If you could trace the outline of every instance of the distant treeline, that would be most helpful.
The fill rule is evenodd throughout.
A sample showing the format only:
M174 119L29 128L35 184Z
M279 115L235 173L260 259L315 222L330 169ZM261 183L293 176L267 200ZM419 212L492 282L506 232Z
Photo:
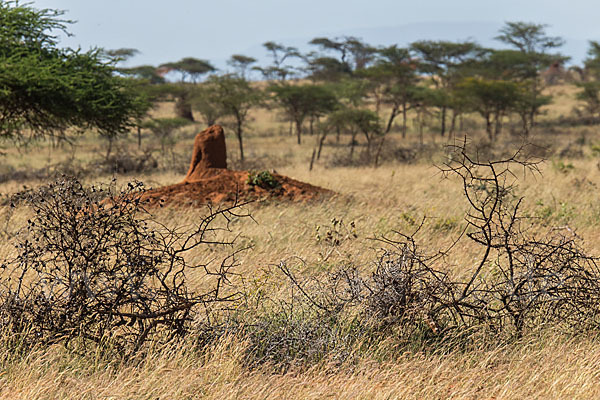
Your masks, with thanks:
M283 113L301 142L305 132L318 133L319 151L328 134L351 135L351 152L358 136L365 137L367 153L378 154L388 133L395 127L406 137L409 112L416 131L422 136L424 123L437 117L441 136L456 132L465 114L480 114L490 141L495 141L508 117L519 122L519 129L526 137L534 127L541 109L553 100L543 89L549 85L566 80L580 87L577 96L584 106L576 117L591 121L600 119L600 43L593 40L583 66L564 69L563 64L568 58L558 52L565 40L545 34L546 25L508 21L496 37L507 49L487 49L472 41L457 42L424 40L414 42L407 47L370 45L355 37L315 38L309 43L316 50L303 54L296 48L273 42L263 43L272 61L267 65L258 65L255 58L237 54L228 59L229 71L219 71L208 61L191 57L157 66L120 67L120 62L136 54L136 49L78 51L59 47L54 31L68 29L60 11L35 9L10 0L0 5L0 137L20 138L27 132L37 135L62 137L68 132L94 129L109 138L134 130L141 142L141 129L149 129L161 138L198 115L207 126L225 118L233 127L239 143L240 159L244 159L243 140L249 119L249 111L254 107L272 107ZM164 99L176 100L177 119L151 119L148 114L154 104ZM264 77L263 81L253 81L248 78L252 70ZM167 81L164 76L171 73L178 77L177 82Z
M600 43L592 41L584 66L566 69L562 66L569 59L558 51L565 40L545 34L545 25L508 21L495 38L510 49L486 49L473 41L458 42L422 40L403 48L396 45L385 47L370 45L355 37L315 38L310 43L316 50L303 54L296 48L273 42L263 43L272 60L269 65L259 66L254 58L237 54L228 59L229 72L220 72L208 61L190 57L158 66L144 66L119 69L121 73L137 81L140 90L153 102L167 95L177 99L177 111L180 118L192 119L192 109L200 114L208 126L227 116L235 118L241 158L243 154L242 138L249 108L267 102L280 108L294 126L300 144L305 129L313 132L316 126L323 139L330 132L344 132L365 137L369 149L391 130L398 117L403 137L407 131L407 112L412 110L418 122L433 114L440 119L441 136L455 132L460 115L477 112L484 120L488 137L492 141L501 133L503 122L508 115L518 116L523 134L527 136L535 125L540 109L553 100L542 91L548 85L568 80L581 87L578 97L588 105L582 112L594 120L600 115ZM135 49L120 49L108 53L118 61L137 54ZM249 71L258 71L268 84L249 83ZM178 83L167 82L164 75L175 72L180 78Z

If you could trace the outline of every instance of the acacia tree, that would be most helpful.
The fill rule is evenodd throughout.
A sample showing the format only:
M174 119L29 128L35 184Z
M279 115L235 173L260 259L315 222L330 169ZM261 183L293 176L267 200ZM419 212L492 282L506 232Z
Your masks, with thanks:
M588 57L584 60L584 64L586 72L590 73L595 79L600 80L600 42L596 41L590 41L589 44L590 48L589 48L587 53Z
M313 53L311 53L305 56L305 58L307 65L306 69L309 75L309 78L315 81L337 82L349 76L351 72L347 64L343 63L337 59L332 57L325 57L319 56Z
M577 93L577 99L585 102L585 112L597 121L600 121L600 82L596 81L589 82L584 82L576 84L582 89Z
M581 89L577 94L577 99L585 102L585 112L600 122L600 43L595 41L590 41L590 47L588 50L588 56L584 61L586 75L591 75L594 79L593 81L581 82L576 85Z
M120 49L115 49L107 50L105 53L110 57L117 61L126 61L136 55L140 53L140 51L134 48L118 48Z
M160 67L179 72L181 75L181 82L185 82L189 76L191 83L197 83L202 76L217 69L209 62L210 61L198 59L191 57L187 57L175 62L162 64Z
M160 68L167 71L177 71L181 77L179 85L170 85L169 88L173 89L172 94L176 99L175 109L177 117L186 119L193 122L194 120L190 100L192 88L186 84L189 77L190 83L195 85L201 78L205 74L217 70L209 61L198 59L191 57L187 57L175 62L162 64Z
M478 78L467 78L458 84L456 92L464 99L466 104L470 104L471 108L482 115L486 122L486 132L490 141L494 141L501 132L503 118L515 105L521 94L520 88L516 83L509 81Z
M473 75L481 79L472 82L470 89L475 89L474 82L495 84L487 87L497 89L501 91L500 86L508 87L513 86L517 88L509 108L521 117L523 134L527 136L531 130L530 115L532 108L538 109L550 102L551 97L543 96L539 93L531 91L531 79L537 74L532 70L530 56L518 50L508 49L497 50L493 49L487 49L483 57L469 66ZM451 94L459 94L455 98L467 105L475 100L466 98L467 91L463 87ZM476 90L471 90L471 94L478 95ZM479 89L484 89L480 85Z
M325 124L326 128L325 132L331 129L339 129L350 134L351 138L350 143L350 160L353 156L355 147L357 143L356 138L358 134L363 133L367 142L367 154L370 155L374 139L383 134L379 117L375 112L365 109L359 109L347 107L342 107L329 114ZM325 134L320 139L319 154L325 138Z
M527 126L526 133L535 125L535 117L539 112L541 107L548 102L539 99L543 88L540 78L540 73L543 69L548 67L552 62L568 60L568 58L561 55L548 53L548 51L561 47L564 43L563 38L549 36L544 32L548 25L519 22L507 22L505 26L500 30L500 35L496 39L517 49L525 60L522 71L522 76L529 84L528 111L525 115L528 120L523 123Z
M148 65L135 66L137 67L121 68L120 71L121 73L128 77L138 79L139 81L154 85L166 83L165 78L160 74L155 66Z
M203 121L206 126L211 126L217 123L218 120L225 115L223 108L218 99L219 94L219 90L213 79L210 79L194 89L190 98L190 103L193 109L199 113Z
M399 48L395 45L386 48L380 49L378 53L379 57L374 66L365 70L364 76L374 81L375 90L379 92L381 96L379 101L390 104L392 108L383 133L388 134L395 119L400 113L402 116L402 136L405 137L407 129L407 112L411 107L414 101L415 87L419 79L416 72L416 65L412 60L409 49Z
M466 70L464 67L481 56L483 50L477 43L470 41L461 42L441 41L433 41L425 40L415 42L411 44L410 48L420 60L419 69L424 73L430 75L432 81L435 87L446 92L463 77ZM440 103L439 106L441 113L441 135L444 136L446 131L446 116L450 103ZM446 95L445 99L450 99Z
M270 90L274 93L276 102L281 106L289 118L295 123L297 136L297 141L300 145L303 132L303 125L306 118L310 116L319 116L331 111L337 106L337 99L332 90L322 85L304 84L306 85L278 85L272 86Z
M159 140L161 145L161 152L164 157L167 153L167 149L168 147L172 154L173 145L175 144L172 137L173 133L178 129L190 123L188 120L180 118L156 118L146 121L143 125L143 127L150 130Z
M140 113L136 121L138 147L141 148L142 140L142 127L146 124L142 121L147 117L149 112L157 101L164 95L164 89L159 85L167 82L159 72L156 67L149 65L143 65L134 67L121 67L117 69L119 73L129 79L130 83L140 98L140 105L145 107ZM107 50L106 54L111 57L115 62L119 63L128 60L140 52L136 49L132 48L118 48L120 49ZM107 157L109 156L112 148L112 140L109 140L109 144L107 152Z
M34 135L48 135L64 137L66 129L73 127L80 130L93 129L105 136L111 137L128 131L146 108L129 84L126 79L116 76L114 62L105 59L101 51L97 49L84 52L58 47L58 41L53 32L60 31L67 33L67 26L70 22L61 18L65 12L47 9L39 10L15 1L0 2L0 88L0 137L22 137L27 133Z
M289 59L300 57L300 54L296 48L291 46L285 46L279 43L270 41L263 43L263 47L268 51L272 59L272 65L265 67L254 67L253 69L257 70L262 73L263 77L268 80L276 79L283 82L292 74L294 69L285 63Z
M249 69L251 65L257 62L256 58L237 54L233 54L227 62L227 64L234 68L236 74L245 79L247 78L247 74Z
M243 140L243 133L248 121L248 113L251 108L261 103L263 95L260 90L251 86L249 82L245 79L235 75L228 74L220 76L211 76L208 81L209 84L214 85L214 97L213 101L219 105L224 115L232 116L235 121L235 131L239 146L240 155L240 159L244 161Z
M339 60L332 57L318 57L337 61L340 69L348 73L365 68L373 60L376 49L356 37L348 36L330 39L326 37L316 37L308 43L318 47L323 51L337 53Z

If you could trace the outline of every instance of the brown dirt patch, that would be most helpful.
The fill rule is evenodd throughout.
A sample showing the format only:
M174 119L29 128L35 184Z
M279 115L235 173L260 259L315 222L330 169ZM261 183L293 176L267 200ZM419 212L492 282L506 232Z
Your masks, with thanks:
M279 199L302 202L331 195L335 192L274 173L272 175L281 185L274 189L267 189L247 183L248 171L233 171L224 169L212 176L192 182L185 182L146 191L142 196L142 200L147 201L147 205L154 206L166 205L178 207L200 207L208 203L221 203L226 202L256 200Z
M284 199L294 201L305 201L332 194L333 192L274 173L271 174L278 184L275 188L262 187L248 183L249 172L227 170L226 155L226 146L223 128L218 125L213 125L196 135L189 170L182 183L145 191L141 199L151 206L169 205L179 207L199 207L208 203L216 203L255 200L263 200L271 198Z

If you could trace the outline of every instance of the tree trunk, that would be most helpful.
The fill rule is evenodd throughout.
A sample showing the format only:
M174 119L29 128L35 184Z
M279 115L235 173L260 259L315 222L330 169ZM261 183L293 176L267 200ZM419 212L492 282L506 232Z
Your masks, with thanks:
M441 136L443 137L445 136L446 126L446 117L447 107L445 106L441 108Z
M523 134L527 137L529 134L529 126L527 118L527 113L523 113L519 116L521 116L523 130Z
M363 133L365 136L367 143L367 154L370 158L371 145L372 137L367 131L363 131Z
M418 110L417 114L417 118L419 137L420 147L423 147L424 143L423 128L424 123L423 120L423 111L421 107L419 107Z
M138 146L138 148L141 148L141 128L138 124L137 129Z
M236 134L238 139L240 155L240 159L243 163L244 159L243 144L242 133L243 135L242 128L242 124L240 120L238 118L237 125Z
M394 105L391 112L390 116L387 123L385 133L389 133L390 131L394 120L397 115L398 111L398 106Z
M296 120L296 124L297 140L297 144L301 144L302 127L302 121L300 120Z
M494 141L493 140L492 122L490 113L486 113L485 115L486 125L486 132L490 141Z
M498 138L502 128L502 113L499 111L497 111L495 117L495 128L494 137L497 138Z
M379 160L384 143L385 139L385 136L383 136L380 141L375 157L374 167L377 168L378 166Z
M185 119L194 122L194 119L191 107L187 99L187 96L182 96L177 99L175 106L175 112L177 117Z
M402 125L402 138L404 139L406 138L407 130L407 110L406 103L403 103L402 108L402 114L403 118Z
M454 134L455 133L456 121L459 114L456 110L453 110L453 114L452 116L449 134L452 137Z
M107 161L110 156L112 151L114 137L111 135L112 136L108 136L108 146L106 156Z
M317 158L317 160L320 160L321 153L323 145L327 135L327 131L325 129L319 140Z
M537 76L533 81L533 86L532 90L533 96L533 104L535 104L531 107L529 119L530 125L530 129L534 127L535 125L535 115L536 109L535 105L537 98Z

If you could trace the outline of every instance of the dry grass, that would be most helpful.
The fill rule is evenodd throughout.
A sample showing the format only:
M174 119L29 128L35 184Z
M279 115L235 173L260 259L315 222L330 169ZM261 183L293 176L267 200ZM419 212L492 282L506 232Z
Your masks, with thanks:
M13 400L56 399L252 399L425 399L546 399L551 398L574 399L595 399L600 395L598 363L600 359L600 351L595 339L565 340L555 336L528 339L495 349L433 355L420 353L399 353L394 362L381 362L362 360L352 367L337 368L326 365L320 365L308 370L278 374L269 369L247 370L243 365L243 343L232 341L221 343L201 358L190 351L184 346L152 354L137 366L97 363L93 360L76 358L59 347L34 351L22 360L16 361L0 377L0 398Z
M106 360L96 354L76 355L59 346L40 348L20 356L5 348L0 350L0 399L238 399L251 398L274 399L447 399L600 398L600 347L597 338L569 337L547 330L538 335L493 347L485 346L439 351L408 351L382 342L380 351L373 349L359 355L354 363L340 366L325 363L280 373L268 365L252 370L245 366L245 343L240 339L223 340L208 351L199 351L189 342L172 348L152 351L139 363L133 364ZM309 137L301 147L294 144L295 138L287 135L287 125L264 109L255 113L246 143L249 159L276 160L278 172L337 192L338 196L330 200L308 204L268 203L249 205L254 220L238 220L233 227L240 235L239 246L252 245L252 249L241 254L237 271L245 282L270 282L263 287L276 293L281 278L274 275L271 266L284 259L299 257L305 261L291 264L300 275L309 276L331 270L349 260L368 269L379 244L371 238L397 230L411 232L423 217L428 217L417 239L427 248L434 250L449 245L460 230L466 205L456 181L442 180L432 161L443 161L443 152L409 165L391 161L376 169L369 167L328 168L327 159L348 149L344 146L337 147L333 138L328 142L323 160L309 173L308 164L315 141ZM525 210L535 218L535 230L543 231L555 226L568 227L583 239L590 254L600 254L600 204L597 199L600 171L590 149L592 144L600 141L599 133L587 130L582 157L573 159L553 157L542 166L542 176L528 176L519 181L519 192L526 197ZM46 142L22 151L11 148L3 161L16 168L41 167L73 155L80 160L89 160L102 154L104 144L93 137L79 139L75 148L52 149ZM331 218L355 222L358 238L347 238L327 257L328 246L317 239L317 233L332 229ZM28 212L1 207L0 212L0 235L8 239L27 220ZM456 248L448 264L458 273L473 267L478 258L476 248L465 241ZM182 175L167 170L150 174L117 177L121 183L135 177L154 186L178 182ZM576 141L584 127L552 136L538 131L532 140L551 142L557 150ZM558 87L560 103L552 104L549 115L568 114L574 103L571 87ZM166 209L157 213L166 221L184 223L194 220L203 211ZM174 148L183 154L188 151L194 128L187 128ZM25 185L34 186L40 182L9 182L0 185L0 193L13 193ZM202 249L189 256L199 260L221 254L219 249ZM12 243L5 239L0 246L0 258L13 253ZM163 104L156 112L158 116L170 115L172 104ZM232 137L228 137L231 159L236 160ZM191 276L194 287L204 284ZM414 135L407 140L408 146L417 141ZM89 179L104 181L109 177L96 177ZM151 138L146 136L145 143L151 144Z

